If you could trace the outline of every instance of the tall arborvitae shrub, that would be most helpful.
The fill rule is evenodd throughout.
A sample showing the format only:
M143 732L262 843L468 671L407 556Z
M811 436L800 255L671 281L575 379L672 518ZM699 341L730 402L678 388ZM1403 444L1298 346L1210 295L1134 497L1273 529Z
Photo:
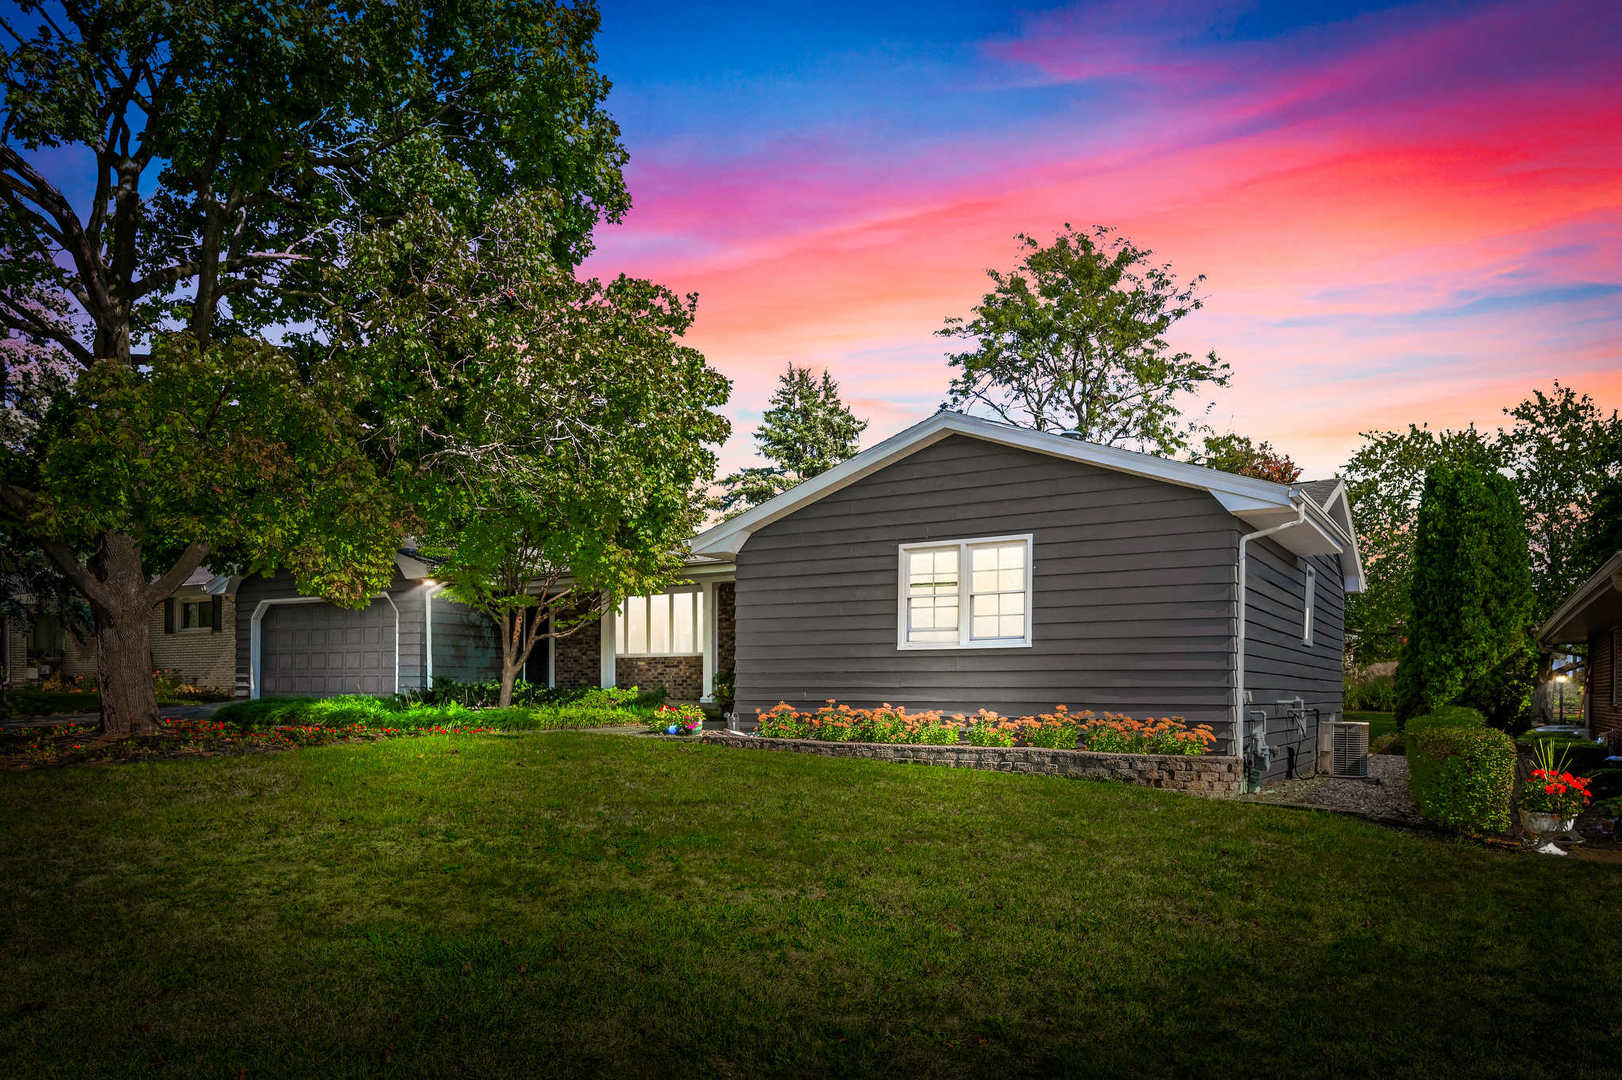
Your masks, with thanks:
M1428 471L1418 516L1408 630L1396 676L1398 723L1464 699L1482 710L1497 726L1514 727L1526 710L1530 692L1530 670L1525 662L1531 647L1532 594L1525 527L1519 504L1509 481L1502 475L1468 466L1442 464Z

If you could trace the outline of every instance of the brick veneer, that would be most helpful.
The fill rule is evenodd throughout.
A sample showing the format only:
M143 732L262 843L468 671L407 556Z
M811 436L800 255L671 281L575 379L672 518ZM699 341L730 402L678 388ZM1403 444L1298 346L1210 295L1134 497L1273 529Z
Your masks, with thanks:
M593 622L582 626L570 635L553 640L556 651L553 671L556 687L572 689L600 686L601 676L601 628L599 623Z
M221 629L180 630L180 603L189 602L212 603L212 598L199 587L183 587L172 596L175 604L175 630L171 633L165 633L164 604L155 605L149 617L150 662L153 668L178 672L182 682L209 689L230 691L235 685L235 600L229 596L222 599ZM71 634L65 634L64 657L54 664L53 672L73 677L98 675L98 650L93 636L81 642ZM18 669L7 676L14 681L22 681L22 658L26 655L27 625L19 620L8 621L8 656L14 658Z
M210 604L212 598L200 588L183 588L174 594L174 629L172 633L164 632L164 605L160 603L154 609L149 622L150 645L153 668L178 672L182 682L216 690L233 690L235 682L235 599L228 596L222 598L221 629L181 629L181 604L188 602Z
M637 687L645 690L663 687L671 699L681 701L697 701L702 693L703 665L702 656L658 656L654 657L621 657L616 659L616 685L620 687Z
M716 583L714 591L714 601L716 608L717 639L716 646L716 671L721 672L735 668L736 644L735 583L731 582Z
M1208 755L1194 756L1114 754L1021 747L1007 748L878 744L771 738L717 731L703 733L704 742L740 748L785 751L821 755L1080 778L1109 779L1212 797L1239 794L1242 777L1242 761L1236 757Z

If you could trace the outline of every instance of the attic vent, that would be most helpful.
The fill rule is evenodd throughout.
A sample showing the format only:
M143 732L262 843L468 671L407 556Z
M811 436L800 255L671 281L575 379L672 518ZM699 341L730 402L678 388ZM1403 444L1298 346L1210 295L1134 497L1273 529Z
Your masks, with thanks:
M1083 432L1076 429L1066 429L1056 433L1062 437L1078 441L1085 441Z
M1367 778L1368 761L1368 735L1369 727L1367 723L1339 721L1332 724L1332 775L1339 777Z

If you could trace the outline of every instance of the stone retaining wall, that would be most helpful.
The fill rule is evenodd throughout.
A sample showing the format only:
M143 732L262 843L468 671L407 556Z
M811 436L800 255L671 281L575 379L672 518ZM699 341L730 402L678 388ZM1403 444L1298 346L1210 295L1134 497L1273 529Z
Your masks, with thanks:
M858 743L759 737L715 730L701 735L705 742L741 748L778 750L821 755L1081 778L1108 779L1214 797L1239 794L1241 787L1243 762L1238 757L1210 755L1193 756L1103 753L1023 747L1005 748L952 745L941 746Z

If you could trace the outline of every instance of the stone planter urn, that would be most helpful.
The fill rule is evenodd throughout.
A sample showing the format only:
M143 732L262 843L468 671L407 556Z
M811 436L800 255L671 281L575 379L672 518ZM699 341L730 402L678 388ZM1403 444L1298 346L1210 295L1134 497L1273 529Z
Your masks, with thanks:
M1520 822L1530 845L1536 851L1543 854L1566 855L1566 852L1553 843L1553 839L1573 832L1576 818L1563 818L1555 814L1520 809L1519 814Z

